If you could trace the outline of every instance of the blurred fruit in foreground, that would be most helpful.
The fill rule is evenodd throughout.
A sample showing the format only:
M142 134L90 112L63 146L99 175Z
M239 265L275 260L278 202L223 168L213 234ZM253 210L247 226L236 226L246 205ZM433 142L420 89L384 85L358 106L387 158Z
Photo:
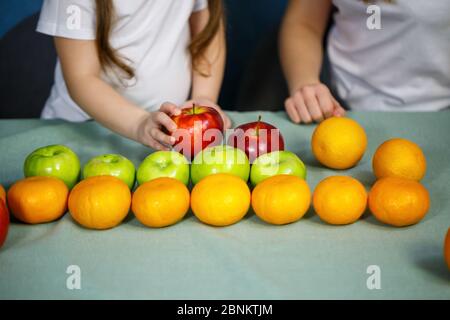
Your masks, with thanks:
M112 176L94 176L81 181L73 188L69 196L68 204L70 213L73 219L81 225L87 228L94 229L107 229L112 228L120 224L127 215L129 211L131 202L131 192L127 185L120 179Z
M415 224L422 220L428 211L430 204L429 194L425 187L416 181L409 179L394 177L386 177L377 181L369 192L368 203L371 212L380 222L399 227Z
M444 243L444 257L449 270L450 270L450 228L449 228L446 235Z
M420 147L415 143L405 139L395 138L384 142L377 149L373 157L372 165L374 173L377 178L390 177L398 177L411 179L419 181L425 176L426 170L426 159Z
M310 206L311 200L311 195L310 190L305 180L296 176L290 175L277 175L266 179L257 185L253 191L252 196L252 207L257 216L268 223L279 225L291 223L301 219L307 211Z
M330 224L339 225L349 224L355 222L361 217L365 210L367 205L367 193L363 185L357 180L351 177L345 176L332 176L323 180L317 185L313 195L313 204L315 211L322 220Z
M6 204L6 192L3 186L1 184L0 186L0 199L4 199L2 200L5 201Z
M225 226L233 224L242 219L246 214L250 206L251 194L248 185L240 178L230 174L214 174L206 177L196 184L191 193L191 207L193 212L198 219L204 223L216 226Z
M363 156L367 146L367 137L364 129L355 121L351 119L342 117L332 117L320 123L316 128L313 134L311 142L313 154L320 163L327 167L335 169L347 169L354 166L360 161Z
M9 217L9 213L7 208L6 203L3 198L0 198L0 248L1 248L6 240L8 232L10 220Z
M144 183L137 188L132 197L132 210L138 220L143 224L149 227L165 227L176 223L182 219L189 209L190 201L190 194L185 184L176 179L161 177Z
M67 199L69 191L66 185L62 180L52 177L47 177L37 176L23 179L18 181L12 185L8 191L7 196L8 205L11 212L17 219L23 222L31 224L45 223L58 219L66 212L67 206Z

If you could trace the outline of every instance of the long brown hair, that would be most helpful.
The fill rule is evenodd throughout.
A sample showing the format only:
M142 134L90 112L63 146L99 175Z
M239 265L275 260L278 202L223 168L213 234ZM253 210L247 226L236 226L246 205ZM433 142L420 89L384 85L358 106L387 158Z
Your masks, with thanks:
M103 69L114 66L118 67L122 71L126 77L130 79L135 76L134 70L130 65L125 62L126 57L119 56L110 43L110 36L112 28L114 24L114 9L113 0L96 0L96 19L97 23L96 30L96 43L99 61ZM206 50L219 30L224 19L224 12L222 0L208 0L208 5L210 16L207 24L201 32L192 38L188 48L192 58L193 68L197 71L200 64L205 61L204 55Z

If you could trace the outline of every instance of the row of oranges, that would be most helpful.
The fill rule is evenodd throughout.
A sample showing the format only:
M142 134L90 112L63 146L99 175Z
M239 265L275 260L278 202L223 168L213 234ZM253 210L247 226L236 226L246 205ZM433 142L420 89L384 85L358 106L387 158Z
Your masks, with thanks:
M294 222L302 218L311 205L311 192L305 180L291 175L279 175L269 178L258 184L252 192L243 180L235 176L227 174L214 174L203 179L195 185L191 193L185 185L176 179L168 178L158 178L140 185L132 195L126 184L119 179L111 176L100 176L88 178L80 182L69 192L67 187L61 180L51 177L31 177L16 182L8 191L7 198L12 214L21 221L32 224L52 221L61 217L68 209L74 220L84 227L95 229L109 229L121 223L131 209L139 221L149 227L165 227L176 223L184 217L190 208L199 220L207 224L217 226L226 226L236 223L246 215L251 205L255 214L267 223L280 225ZM429 195L425 188L415 180L393 177L379 179L368 195L363 185L354 178L343 176L333 176L325 179L318 184L312 197L313 207L322 220L331 224L340 225L352 223L359 219L366 209L367 202L371 211L378 220L394 226L404 226L416 223L424 217L429 208Z

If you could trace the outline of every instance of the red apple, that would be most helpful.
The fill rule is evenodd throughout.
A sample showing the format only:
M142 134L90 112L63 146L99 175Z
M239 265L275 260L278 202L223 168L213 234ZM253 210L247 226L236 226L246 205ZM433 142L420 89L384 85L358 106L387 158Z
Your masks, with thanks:
M275 151L284 151L284 140L279 129L270 124L261 121L261 116L259 116L258 121L244 124L238 126L228 140L228 144L236 148L243 150L247 155L251 164L258 156Z
M197 153L209 146L214 146L220 144L222 141L224 124L221 115L215 109L210 107L193 105L193 107L182 109L180 115L174 116L171 118L177 124L177 130L171 134L177 139L174 145L174 150L179 152L186 156L188 159L192 159Z
M0 198L0 248L1 248L6 239L8 232L10 220L9 219L9 212L6 205L4 199Z

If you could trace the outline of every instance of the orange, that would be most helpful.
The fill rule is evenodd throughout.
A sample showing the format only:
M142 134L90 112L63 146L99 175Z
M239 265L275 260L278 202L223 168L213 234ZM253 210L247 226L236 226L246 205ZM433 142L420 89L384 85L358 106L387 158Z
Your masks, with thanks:
M23 222L31 224L45 223L58 219L66 212L67 206L67 199L69 191L66 185L62 180L52 177L35 176L23 179L18 181L12 185L7 194L7 198L9 209L16 218Z
M444 243L444 257L449 270L450 270L450 227L447 232L446 237Z
M278 225L286 224L294 222L302 218L310 206L311 200L311 194L308 186L305 180L293 175L276 175L264 180L255 187L252 194L252 207L257 216L267 223Z
M429 193L423 185L416 181L408 179L395 177L388 177L380 179L376 182L369 193L368 202L370 210L375 217L380 221L387 224L399 227L406 226L418 223L426 214L430 205Z
M360 161L363 156L367 146L367 137L364 129L355 121L351 119L342 117L332 117L320 123L316 128L313 134L311 143L313 153L317 160L324 166L335 169L346 169L354 166Z
M373 157L372 165L374 173L377 178L389 177L389 176L406 178L420 181L425 176L426 170L426 159L420 147L415 143L405 139L398 138L394 138L383 143L378 147Z
M315 211L322 220L330 224L339 225L349 224L354 222L359 219L366 209L367 203L367 193L363 185L357 180L351 177L343 176L331 176L321 181L316 187L313 197L313 204Z
M190 201L190 194L185 184L176 179L162 177L146 182L139 186L132 196L132 210L138 220L145 225L149 227L164 227L174 224L182 219L189 209Z
M131 202L131 192L127 185L123 181L116 177L110 176L94 176L81 181L70 192L68 204L70 213L73 219L81 225L87 228L100 230L112 228L120 224L127 215L129 211Z
M2 199L6 204L6 193L4 188L1 184L0 187L0 199Z
M229 174L214 174L204 178L198 183L194 187L191 194L191 207L196 217L205 224L216 226L227 226L235 223L241 220L246 214L250 206L251 196L250 190L247 184L239 177Z

